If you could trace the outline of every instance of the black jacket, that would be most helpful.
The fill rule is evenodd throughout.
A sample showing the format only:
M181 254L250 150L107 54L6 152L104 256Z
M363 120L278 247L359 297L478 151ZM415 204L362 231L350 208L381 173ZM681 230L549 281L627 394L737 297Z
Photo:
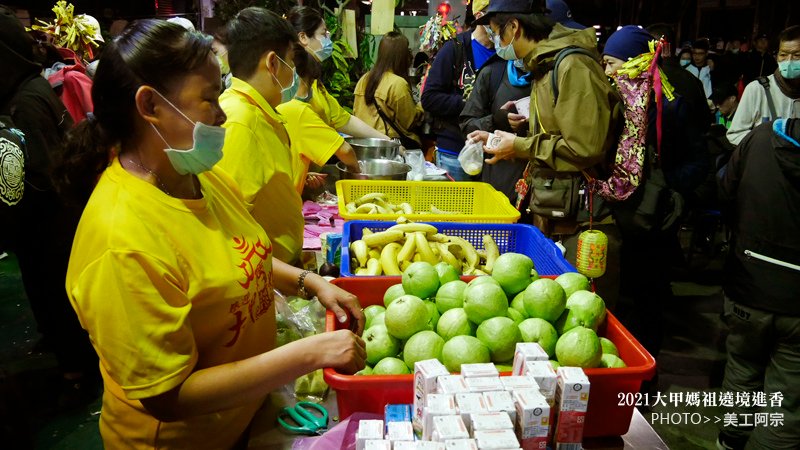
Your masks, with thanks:
M520 99L530 95L530 85L523 87L514 86L510 83L507 71L508 62L494 55L481 69L474 84L473 90L463 109L459 118L461 130L464 135L476 130L481 130L491 132L498 130L512 132L508 119L508 111L500 109L506 102ZM495 165L484 164L480 180L488 183L508 197L511 203L515 204L517 197L515 186L525 168L528 161L514 159L500 161ZM526 128L518 133L523 136L528 132Z
M475 72L472 48L472 30L462 33L445 43L436 55L428 73L421 99L422 108L431 114L434 120L433 131L436 136L436 145L440 148L454 152L458 152L463 147L465 139L459 128L458 118L464 106L463 91L461 86L462 74L474 77ZM459 61L463 61L458 68Z
M774 133L771 122L758 126L744 138L720 173L720 196L727 206L732 222L733 238L725 269L724 290L729 297L736 302L771 312L800 317L800 271L763 260L763 256L800 266L800 147ZM800 141L800 120L792 119L788 134L796 141Z
M776 59L768 52L762 54L756 50L752 50L746 53L745 53L742 59L743 63L743 81L745 86L757 78L763 76L768 76L774 73L778 66Z

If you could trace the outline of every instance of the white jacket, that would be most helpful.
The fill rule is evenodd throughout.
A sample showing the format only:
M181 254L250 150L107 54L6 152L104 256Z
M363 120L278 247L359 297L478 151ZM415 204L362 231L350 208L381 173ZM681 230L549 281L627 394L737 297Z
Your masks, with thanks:
M704 91L706 98L710 97L712 93L711 70L708 65L699 68L690 63L686 68L687 72L688 71L701 81Z
M775 119L770 112L765 90L761 85L758 80L754 80L746 86L741 99L726 136L733 145L738 145L743 138L754 128L760 124ZM767 76L770 86L769 91L774 103L776 112L780 118L800 118L800 99L793 100L785 95L780 89L776 82L774 74Z

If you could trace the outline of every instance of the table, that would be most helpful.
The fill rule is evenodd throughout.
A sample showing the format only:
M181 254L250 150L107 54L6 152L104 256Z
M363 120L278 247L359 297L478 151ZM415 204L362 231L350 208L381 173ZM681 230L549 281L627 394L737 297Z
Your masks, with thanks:
M281 405L294 402L287 393L272 396L272 401L268 400L253 420L248 448L252 450L291 450L294 440L299 436L289 434L276 425L276 413ZM594 438L587 438L583 444L584 448L588 450L668 450L669 448L657 434L642 414L635 408L628 434L618 437ZM331 392L323 403L329 412L332 419L330 428L338 424L338 411L335 392Z

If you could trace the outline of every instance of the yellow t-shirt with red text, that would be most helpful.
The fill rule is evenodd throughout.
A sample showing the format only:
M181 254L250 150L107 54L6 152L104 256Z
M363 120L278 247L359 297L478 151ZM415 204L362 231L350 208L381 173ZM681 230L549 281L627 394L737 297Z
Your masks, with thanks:
M193 371L241 360L273 349L275 340L275 312L273 303L272 246L264 230L249 213L234 181L218 168L199 175L203 198L191 200L172 198L149 183L129 173L115 159L100 178L83 213L74 241L66 281L67 294L98 355L105 389L99 427L106 448L220 449L229 448L239 439L263 401L263 396L239 407L174 422L160 422L145 410L140 400L160 395L182 384Z
M308 104L312 109L322 120L333 128L338 130L349 122L351 116L328 91L319 85L319 81L315 80L312 84L311 89L312 94Z

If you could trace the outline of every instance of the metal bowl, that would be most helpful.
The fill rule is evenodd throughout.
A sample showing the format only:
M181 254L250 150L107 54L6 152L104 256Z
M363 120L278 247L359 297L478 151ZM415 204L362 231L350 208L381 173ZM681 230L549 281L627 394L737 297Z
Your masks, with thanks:
M380 159L391 160L396 160L400 154L400 143L393 141L384 139L372 138L347 138L346 140L352 147L356 155L358 160L363 161Z
M372 180L407 180L407 175L412 169L410 165L396 161L381 159L371 159L373 160L359 161L362 173L351 173L341 161L336 164L341 179Z

